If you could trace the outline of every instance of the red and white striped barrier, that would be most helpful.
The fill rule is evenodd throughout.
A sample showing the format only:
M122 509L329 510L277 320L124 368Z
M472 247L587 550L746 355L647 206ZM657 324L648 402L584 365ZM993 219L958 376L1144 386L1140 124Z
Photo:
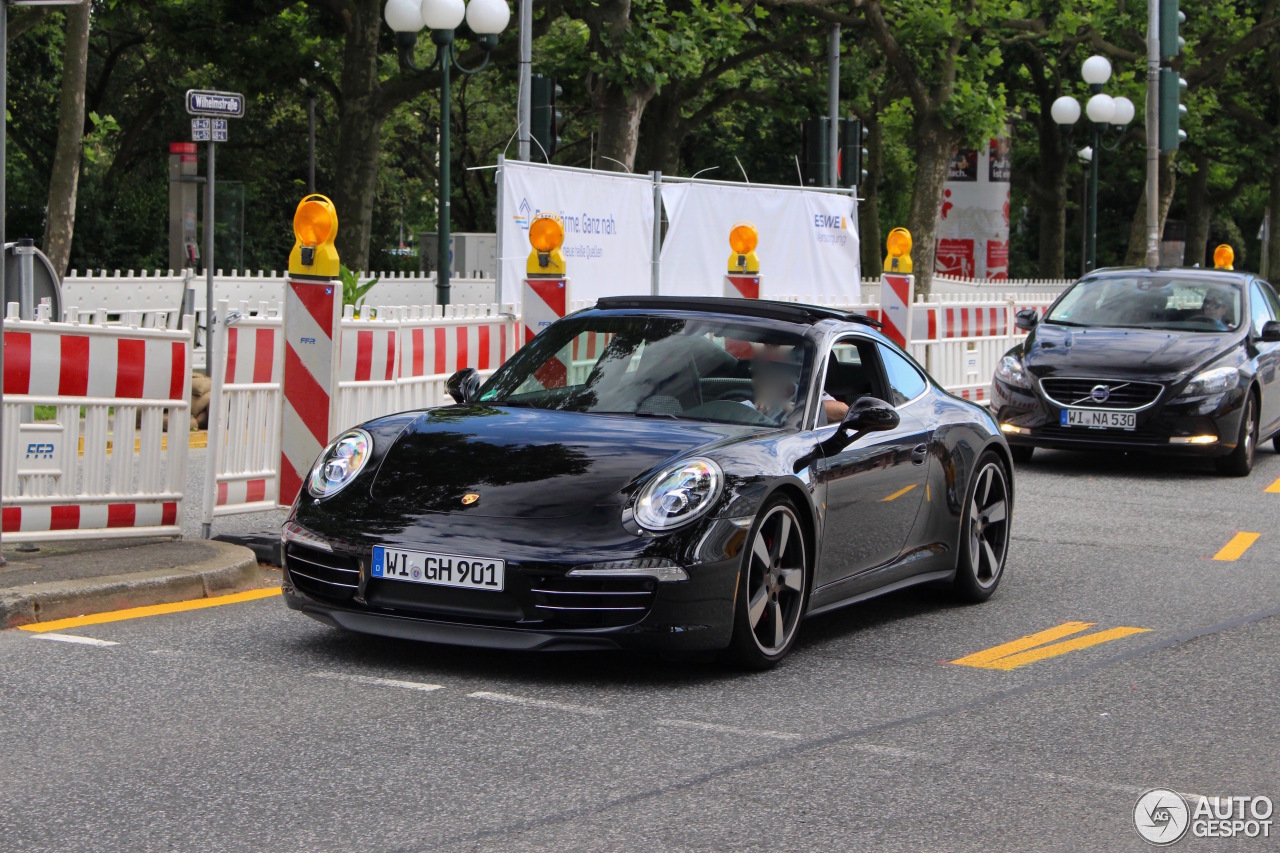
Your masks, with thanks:
M914 289L914 276L885 273L882 277L881 292L881 308L879 320L882 324L884 334L901 346L906 346L912 332L911 314Z
M545 328L568 313L569 299L569 280L565 278L547 278L537 279L525 278L522 287L522 318L524 326L524 333L520 342L523 346Z
M760 274L744 275L727 274L724 279L724 296L731 298L761 299L761 278Z
M287 284L283 315L284 339L283 405L278 500L281 505L290 505L298 494L309 470L332 436L337 422L335 408L340 360L340 323L342 307L341 285L337 282L291 278Z
M167 535L181 535L180 512L186 485L192 333L162 328L140 328L132 325L102 326L81 323L77 309L68 312L69 323L50 323L44 308L38 321L18 321L16 304L9 304L5 333L3 465L3 531L10 541ZM36 405L55 407L54 420L26 420ZM166 417L173 424L173 442L165 432ZM189 330L193 319L183 318Z

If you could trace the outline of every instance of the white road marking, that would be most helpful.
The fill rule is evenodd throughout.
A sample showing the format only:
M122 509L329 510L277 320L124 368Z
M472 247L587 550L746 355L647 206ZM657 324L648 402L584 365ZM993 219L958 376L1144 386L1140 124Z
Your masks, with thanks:
M42 640L46 640L85 645L100 647L105 647L118 645L117 642L108 641L82 636L48 632L50 633L33 634L31 639Z
M604 716L612 713L605 709L516 696L507 694L484 691L479 691L468 694L468 698L478 699L527 707L562 711L593 716Z
M428 692L443 689L443 685L358 675L324 671L310 673L313 677L335 679L358 683Z
M785 740L798 740L803 738L800 734L735 727L699 721L676 719L660 719L653 721L658 725L694 729L711 732L756 737L761 737Z

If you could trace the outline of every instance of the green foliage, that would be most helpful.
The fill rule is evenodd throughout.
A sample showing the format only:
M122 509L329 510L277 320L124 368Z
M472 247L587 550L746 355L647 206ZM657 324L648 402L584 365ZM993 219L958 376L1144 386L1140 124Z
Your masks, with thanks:
M340 278L343 289L343 306L350 305L355 306L357 317L361 314L365 296L379 281L380 277L374 277L363 283L360 283L359 276L344 265L340 265Z

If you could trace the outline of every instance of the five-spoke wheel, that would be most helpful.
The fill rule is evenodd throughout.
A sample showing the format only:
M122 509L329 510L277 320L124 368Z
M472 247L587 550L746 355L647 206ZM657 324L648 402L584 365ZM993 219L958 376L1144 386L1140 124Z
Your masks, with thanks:
M739 663L752 668L768 668L783 658L793 643L806 605L808 589L808 567L804 533L793 504L784 497L766 505L750 530L749 547L744 554L735 613L734 634L729 654Z
M958 597L968 601L984 601L992 595L1002 576L1009 541L1010 521L1010 495L1006 470L995 454L988 453L980 457L970 488L964 516L959 557L953 588Z

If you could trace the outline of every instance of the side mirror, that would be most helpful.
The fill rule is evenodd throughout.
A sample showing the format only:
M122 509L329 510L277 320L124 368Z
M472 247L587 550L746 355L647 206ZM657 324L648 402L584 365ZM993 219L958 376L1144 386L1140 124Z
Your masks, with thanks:
M1280 321L1271 320L1264 323L1261 332L1260 341L1268 343L1275 342L1280 342Z
M892 430L900 424L900 417L890 404L877 398L866 396L859 399L851 406L834 435L819 445L821 452L828 455L838 453L861 437L872 432Z
M478 372L475 368L465 368L452 374L447 381L446 386L448 392L457 404L466 404L474 402L478 399L481 382Z
M1030 308L1017 311L1015 315L1015 324L1018 329L1025 331L1030 331L1038 325L1039 321L1039 316L1036 309Z

